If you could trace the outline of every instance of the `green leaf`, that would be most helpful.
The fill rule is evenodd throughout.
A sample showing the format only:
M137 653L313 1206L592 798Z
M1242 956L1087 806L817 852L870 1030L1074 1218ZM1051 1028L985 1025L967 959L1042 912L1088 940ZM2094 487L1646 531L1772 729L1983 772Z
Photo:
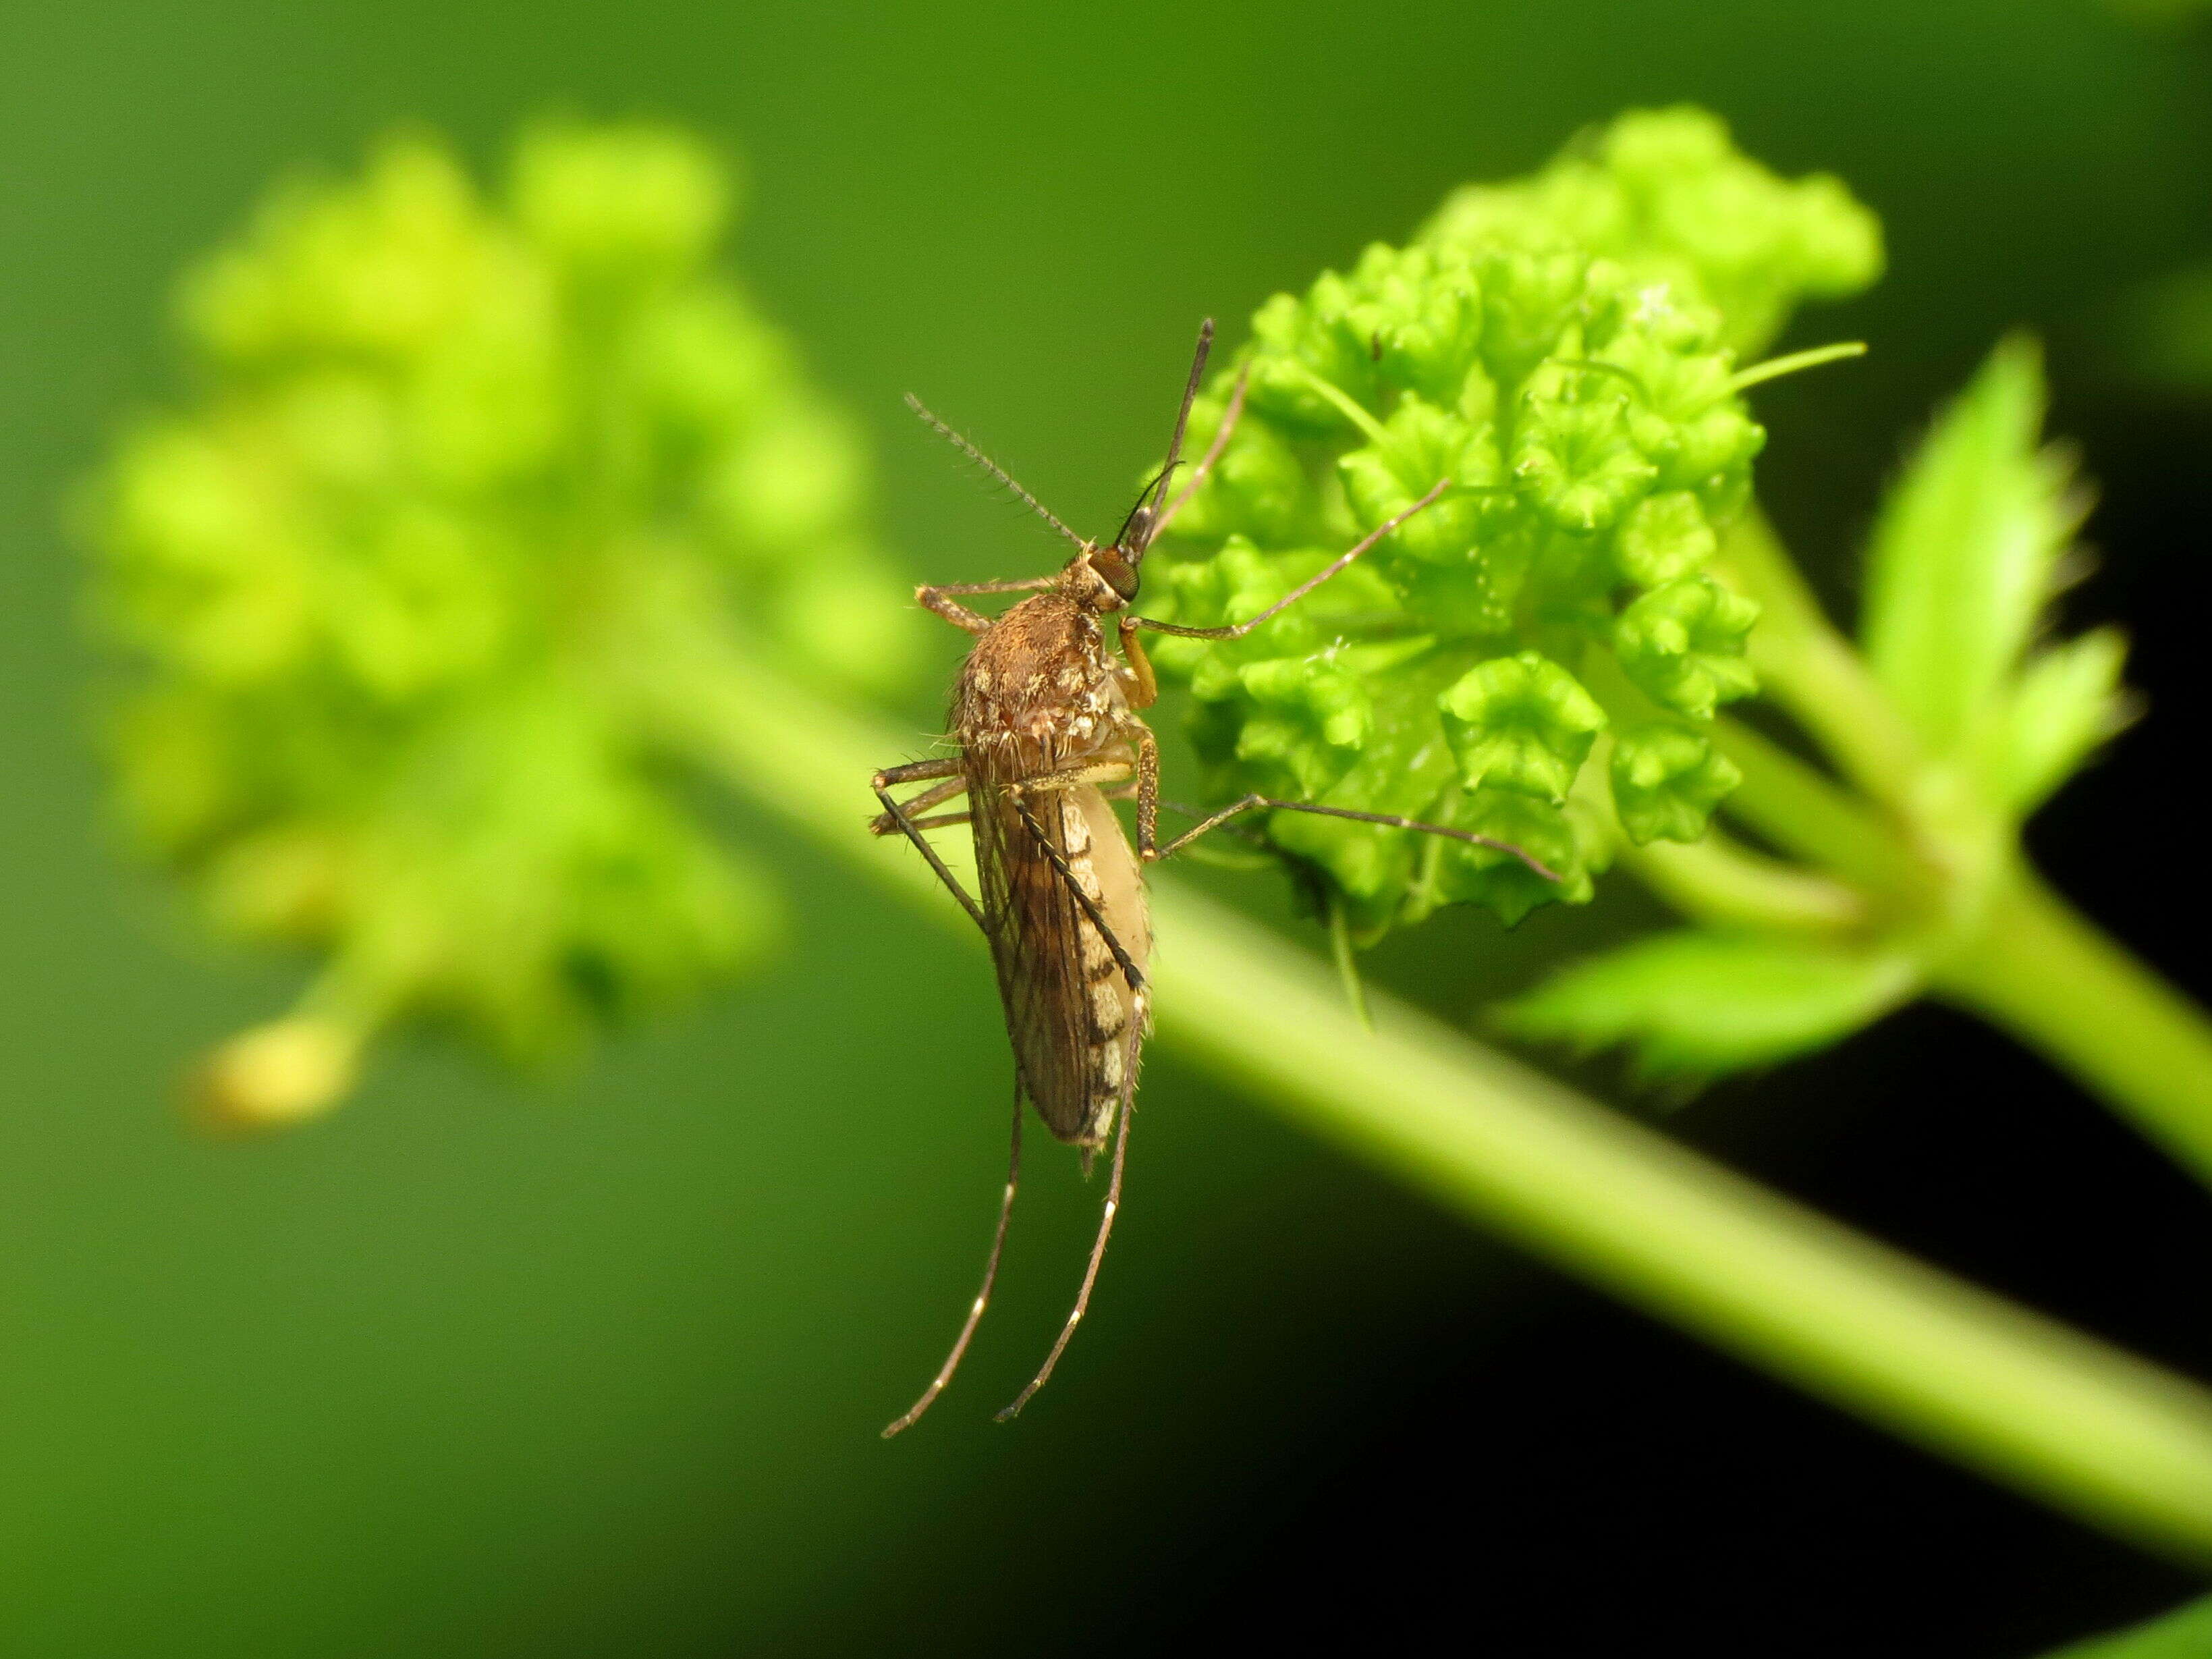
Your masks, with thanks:
M1935 755L1959 754L2001 718L2007 681L2033 634L2059 558L2079 523L2081 507L2069 492L2071 465L2057 452L2038 447L2045 396L2039 353L2033 343L2017 336L2002 343L1960 397L1940 417L1883 507L1869 554L1863 636L1869 665Z
M1714 809L1742 781L1740 769L1715 749L1707 733L1674 725L1656 723L1627 729L1617 736L1609 769L1611 787L1622 829L1639 847L1658 839L1693 843L1705 834Z
M1671 582L1637 599L1619 617L1613 641L1621 667L1632 682L1662 706L1696 719L1711 718L1717 703L1749 696L1756 690L1756 680L1744 654L1746 638L1759 613L1757 604L1699 575Z
M1607 716L1593 698L1568 672L1533 651L1477 665L1446 690L1439 698L1447 732L1469 788L1484 785L1563 801Z
M1499 1012L1507 1029L1524 1037L1567 1042L1587 1049L1626 1043L1656 1073L1714 1074L1774 1061L1838 1041L1911 998L1918 985L1911 962L1896 954L1686 930L1640 940L1607 955L1571 967Z
M2120 684L2127 643L2118 630L2107 627L2031 656L2010 698L1994 761L1995 782L2005 803L2022 815L2033 810L2134 717L2130 699Z

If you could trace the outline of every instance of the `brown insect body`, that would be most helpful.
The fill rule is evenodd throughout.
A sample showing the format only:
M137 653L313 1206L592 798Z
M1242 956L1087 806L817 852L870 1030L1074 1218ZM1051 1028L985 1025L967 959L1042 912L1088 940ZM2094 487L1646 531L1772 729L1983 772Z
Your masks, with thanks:
M1146 999L1128 981L1091 908L1140 973L1149 956L1150 930L1138 860L1103 791L1089 783L1028 794L1022 786L1095 768L1133 770L1136 759L1125 733L1149 686L1107 647L1097 601L1118 599L1079 554L1054 588L1012 606L980 637L959 677L951 715L970 811L986 927L1022 1088L1054 1136L1092 1152L1103 1145L1140 1055Z
M1023 1097L1027 1097L1053 1134L1091 1156L1112 1139L1112 1173L1099 1226L1074 1305L1043 1365L1001 1418L1015 1415L1047 1381L1086 1309L1119 1205L1136 1079L1148 1017L1151 933L1140 871L1242 813L1259 809L1312 813L1445 836L1512 854L1549 878L1553 873L1516 848L1473 832L1347 808L1246 795L1163 846L1158 840L1158 744L1140 716L1157 692L1138 629L1212 640L1242 638L1341 570L1446 492L1448 479L1255 617L1211 629L1131 616L1145 552L1223 453L1243 402L1240 375L1210 448L1175 501L1165 500L1212 336L1204 325L1164 466L1110 544L1079 538L966 440L915 403L915 408L1078 547L1055 577L920 588L919 602L976 638L957 682L951 720L957 756L891 768L875 775L876 835L903 835L988 938L1017 1066L1007 1182L980 1292L937 1376L885 1436L909 1427L932 1404L958 1366L989 1299L1018 1182ZM930 843L926 831L966 823L971 827L981 902L970 897ZM1030 593L994 621L958 601L969 594ZM1133 850L1110 805L1109 794L1135 799L1138 843ZM926 812L965 794L968 810L927 817ZM890 788L915 782L931 786L901 802Z

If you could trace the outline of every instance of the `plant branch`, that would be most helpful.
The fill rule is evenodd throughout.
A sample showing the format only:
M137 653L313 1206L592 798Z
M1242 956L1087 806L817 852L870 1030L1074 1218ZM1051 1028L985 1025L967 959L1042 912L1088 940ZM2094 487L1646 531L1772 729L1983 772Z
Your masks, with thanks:
M1930 982L1937 993L1980 1014L2104 1097L2203 1181L2212 1183L2212 1037L2201 1011L2080 915L2022 863L2009 871L1992 893L1982 927L1965 948L1934 964Z
M1152 899L1162 946L1154 969L1162 1038L1287 1115L1504 1237L1795 1384L2082 1518L2185 1560L2212 1561L2212 1397L2191 1384L1862 1237L1384 998L1374 999L1375 1031L1364 1030L1317 963L1272 934L1164 879ZM694 635L691 647L659 650L635 687L672 745L963 934L970 927L910 850L867 836L869 772L924 746L842 713Z
M1749 635L1748 655L1765 691L1809 732L1850 781L1873 797L1893 806L1905 804L1899 792L1919 770L1918 748L1901 718L1846 639L1831 624L1761 512L1754 505L1740 514L1723 538L1716 573L1761 605L1760 619Z
M1620 859L1653 893L1678 911L1706 923L1809 933L1841 933L1864 927L1869 908L1860 895L1850 887L1744 848L1715 828L1696 843L1655 842L1643 847L1623 846Z
M1742 783L1723 804L1721 810L1778 845L1892 904L1931 905L1939 896L1938 874L1909 847L1889 817L1856 798L1812 767L1741 721L1723 717L1714 722L1715 746L1742 773Z

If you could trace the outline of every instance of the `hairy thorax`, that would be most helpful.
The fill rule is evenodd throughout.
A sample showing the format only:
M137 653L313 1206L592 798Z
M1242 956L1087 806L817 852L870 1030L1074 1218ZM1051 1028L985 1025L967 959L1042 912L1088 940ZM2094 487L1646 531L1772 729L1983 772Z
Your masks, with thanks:
M1098 616L1068 596L1054 591L1031 598L1010 609L979 639L961 673L952 712L956 734L971 756L1002 777L1019 778L1073 764L1118 744L1127 708L1127 670L1109 651Z

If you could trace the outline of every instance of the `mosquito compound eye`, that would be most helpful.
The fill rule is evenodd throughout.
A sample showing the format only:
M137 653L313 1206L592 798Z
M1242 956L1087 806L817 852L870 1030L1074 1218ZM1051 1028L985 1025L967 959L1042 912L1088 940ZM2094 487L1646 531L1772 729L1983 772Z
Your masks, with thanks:
M1139 590L1139 575L1134 565L1114 550L1100 549L1092 554L1091 567L1113 589L1123 604L1134 603Z

